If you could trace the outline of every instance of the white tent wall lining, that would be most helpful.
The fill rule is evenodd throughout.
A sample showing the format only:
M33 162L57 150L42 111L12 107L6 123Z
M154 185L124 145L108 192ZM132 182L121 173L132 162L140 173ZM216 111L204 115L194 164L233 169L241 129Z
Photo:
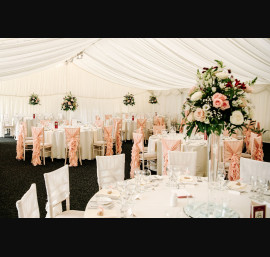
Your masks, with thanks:
M139 113L149 112L152 110L148 101L150 93L146 90L122 86L97 77L85 71L73 64L63 64L63 65L34 73L23 77L10 80L0 81L0 114L9 114L9 117L20 113L31 116L34 113L53 113L55 116L61 113L65 114L67 112L61 110L61 104L64 96L71 91L72 94L77 97L79 106L75 112L71 112L73 117L85 122L94 121L95 115L100 115L127 112L128 108L123 103L123 96L129 92L135 95L135 106L130 107L128 111ZM32 106L28 104L29 96L33 93L38 94L41 100L41 105Z
M72 117L85 122L90 122L94 121L96 115L100 115L127 112L128 108L123 103L123 96L127 93L133 93L135 97L136 106L130 107L129 111L137 113L152 113L156 110L159 114L175 116L180 120L181 108L186 98L188 89L154 90L145 90L132 87L127 87L119 85L98 77L82 69L71 63L41 71L15 79L0 81L0 114L8 114L10 117L19 113L30 116L34 113L52 113L57 116L60 113L66 114L61 109L61 104L64 96L70 91L78 98L79 108L74 112L72 112ZM255 113L254 118L261 123L261 127L270 130L270 85L254 85L254 93L250 95L255 108ZM37 93L41 99L41 105L36 106L32 106L28 104L29 97L31 93ZM158 105L152 105L148 103L150 93L154 93L158 98ZM263 136L266 140L270 139L270 133L268 132Z

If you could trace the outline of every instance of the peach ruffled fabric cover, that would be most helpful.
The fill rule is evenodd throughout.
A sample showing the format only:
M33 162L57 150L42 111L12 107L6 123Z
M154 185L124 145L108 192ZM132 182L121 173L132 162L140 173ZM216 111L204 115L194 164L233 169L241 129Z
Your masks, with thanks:
M122 120L118 120L120 121L116 121L116 133L115 131L116 135L115 134L116 141L116 152L117 154L121 154L122 152L122 145L121 134Z
M106 156L113 155L113 143L112 134L113 126L107 126L109 127L104 127L104 139L106 142Z
M166 170L168 163L168 151L180 151L181 149L181 140L176 140L164 139L163 137L162 142L162 147L164 162L163 171L163 175L167 175L167 170Z
M134 141L131 154L131 166L130 177L133 178L134 178L134 171L138 168L140 167L140 162L139 158L140 150L142 153L143 149L143 134L139 133L133 133L133 139Z
M165 129L165 125L161 126L156 125L156 127L154 124L153 129L153 133L154 135L159 134L161 134L163 129Z
M263 161L264 154L263 149L263 147L262 136L259 136L254 138L254 142L253 151L251 155L251 159L259 161Z
M23 145L24 131L24 127L22 123L19 128L19 133L17 141L16 150L17 156L16 154L16 159L18 160L22 160L23 158Z
M40 154L41 143L44 132L44 127L32 127L33 146L32 160L33 161L31 161L34 166L39 165L41 165Z
M224 144L224 162L230 162L228 176L229 180L233 181L241 179L240 178L240 159L242 151L243 143L243 141L242 140L236 141L226 141L225 139Z
M80 128L65 128L65 135L67 144L69 151L69 166L74 167L78 166L78 160L77 151L79 146L80 140Z

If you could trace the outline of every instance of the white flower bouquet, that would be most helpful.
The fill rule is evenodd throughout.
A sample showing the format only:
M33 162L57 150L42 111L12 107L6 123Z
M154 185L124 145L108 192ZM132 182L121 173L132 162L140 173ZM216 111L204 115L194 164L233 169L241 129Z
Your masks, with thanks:
M252 119L254 105L253 107L248 94L252 92L252 85L256 82L257 77L251 81L241 83L240 80L234 78L230 69L226 69L222 61L215 60L217 64L217 66L206 68L201 72L197 69L197 84L190 89L188 96L182 108L182 115L186 122L187 130L187 136L190 136L194 128L196 128L196 132L205 132L209 135L213 133L220 135L224 129L228 130L230 135L235 133L235 129L243 129L246 125L247 121Z
M79 105L78 106L77 99L75 96L72 96L71 92L63 98L63 101L61 105L61 110L67 111L72 110L70 111L75 111Z

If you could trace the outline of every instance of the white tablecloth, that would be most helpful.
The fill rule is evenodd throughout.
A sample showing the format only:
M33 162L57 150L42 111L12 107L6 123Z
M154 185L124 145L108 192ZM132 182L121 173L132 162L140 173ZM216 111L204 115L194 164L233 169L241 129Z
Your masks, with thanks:
M170 207L170 200L172 192L176 188L171 188L165 185L168 183L167 176L163 176L164 178L157 187L149 187L149 191L144 192L140 194L140 200L136 200L133 209L133 213L139 218L164 218L167 211L171 212L173 218L177 212L181 211L186 204L190 202L187 201L198 201L207 202L209 196L211 201L215 201L219 202L225 199L228 203L228 207L232 209L238 213L241 218L250 218L250 205L251 201L249 197L248 197L250 193L242 193L238 195L232 193L228 190L223 191L215 190L209 194L208 185L208 181L198 182L198 185L187 185L185 189L194 197L189 199L185 198L181 199L177 199L177 207ZM120 217L120 206L116 204L112 208L118 212L118 217ZM89 201L87 205L85 211L89 208L91 201L95 201L96 193ZM267 207L266 216L268 219L270 216L270 209ZM266 196L268 204L270 202L270 196ZM184 212L182 218L188 217ZM131 182L133 180L128 180ZM151 189L155 188L155 190Z
M184 134L178 134L178 133L174 135L167 134L166 136L160 135L155 136L155 135L149 137L148 146L148 152L151 153L157 152L157 173L158 175L162 175L163 167L163 161L164 163L163 157L162 142L161 138L173 139L177 140L181 139L181 151L196 151L197 153L197 162L196 164L197 168L196 175L199 176L207 176L207 142L204 140L189 140L187 143L184 139Z
M94 133L97 133L97 139L99 140L103 140L103 136L102 129L98 128L99 129L81 129L80 134L80 138L81 150L82 160L91 160L95 158L96 156L96 152L95 155L93 151ZM44 137L45 143L51 143L52 145L52 150L53 158L60 159L66 158L65 157L65 133L63 129L56 129L54 130L44 131Z

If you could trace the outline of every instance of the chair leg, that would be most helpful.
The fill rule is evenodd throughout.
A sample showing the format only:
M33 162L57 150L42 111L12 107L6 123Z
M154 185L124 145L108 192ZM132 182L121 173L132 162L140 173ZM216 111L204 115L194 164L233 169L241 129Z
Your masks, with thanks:
M43 165L45 165L45 157L44 146L43 149Z
M64 165L66 165L67 159L67 148L65 148L65 161Z

